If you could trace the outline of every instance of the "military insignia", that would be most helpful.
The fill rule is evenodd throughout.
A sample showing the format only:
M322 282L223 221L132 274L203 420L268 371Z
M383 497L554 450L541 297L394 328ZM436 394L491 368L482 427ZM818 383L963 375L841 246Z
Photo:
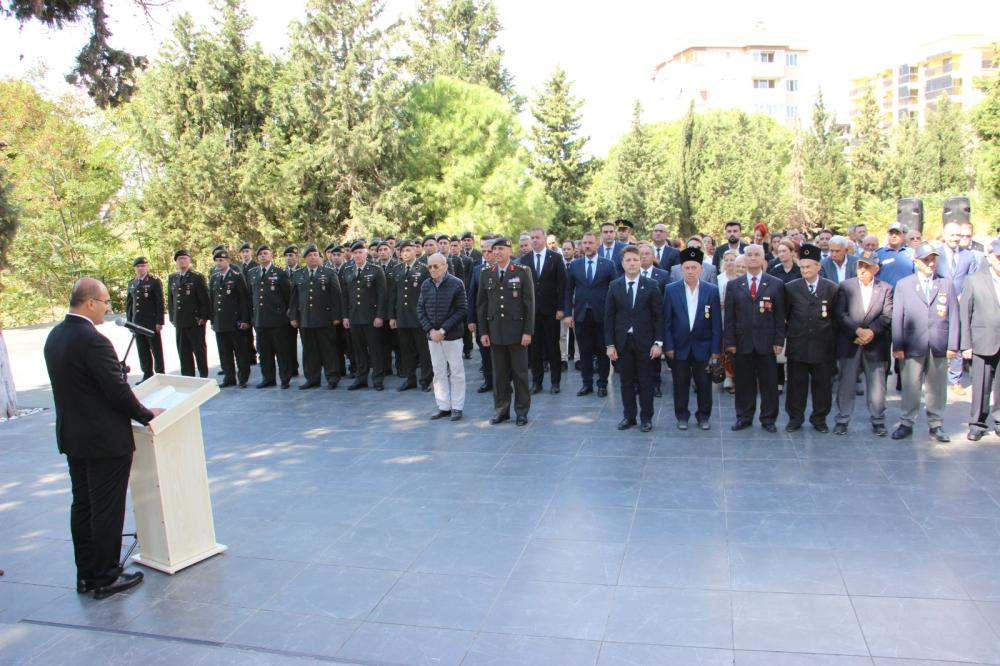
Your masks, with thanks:
M512 277L509 281L508 280L509 284L517 284L521 282L521 281L520 277Z
M939 317L943 318L947 315L947 310L946 306L942 305L938 305L936 308Z
M938 294L937 299L939 304L944 305L948 304L947 303L947 294L943 292Z
M704 318L706 319L710 319L711 317L711 308L709 304L704 305Z
M827 301L822 301L821 308L821 317L826 318L828 317L827 305Z

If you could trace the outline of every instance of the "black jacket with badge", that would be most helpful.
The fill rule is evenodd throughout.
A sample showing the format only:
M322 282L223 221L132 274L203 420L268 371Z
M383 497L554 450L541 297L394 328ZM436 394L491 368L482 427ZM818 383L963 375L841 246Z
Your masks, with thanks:
M218 272L212 275L209 289L212 306L212 329L217 332L232 332L240 329L242 323L251 324L251 311L249 293L243 273L231 267L225 274Z
M502 280L499 274L499 268L495 265L479 274L479 292L477 296L477 336L489 336L491 344L506 345L520 344L523 335L533 335L535 323L535 308L534 287L531 270L511 260L506 269Z
M168 312L171 323L177 328L184 328L198 326L198 320L207 320L211 318L211 305L206 280L202 274L193 270L188 270L183 274L176 272L170 275L168 281Z
M287 314L291 291L291 283L287 273L272 263L266 269L262 266L258 266L250 275L251 288L251 298L253 309L253 325L260 328L269 328L289 325Z
M818 278L815 294L810 293L807 282L803 277L785 284L785 307L787 324L785 353L788 360L807 363L821 363L832 362L835 357L835 342L836 327L834 314L837 306L838 286L833 282L824 278Z
M298 321L299 328L322 328L333 327L333 322L343 319L342 293L340 279L332 269L321 266L311 276L308 268L298 271L292 279L291 299L288 314L289 320Z
M129 282L126 299L126 317L128 321L150 329L158 325L163 325L165 308L163 289L161 279L149 274L142 278L136 277Z
M417 306L423 281L431 277L426 265L415 260L408 276L406 264L401 262L396 266L390 282L392 290L389 296L388 318L396 320L397 328L421 328L417 310Z
M385 276L383 270L368 260L360 270L356 265L345 266L340 277L346 303L345 309L351 325L370 325L375 318L386 319L387 307L387 290Z

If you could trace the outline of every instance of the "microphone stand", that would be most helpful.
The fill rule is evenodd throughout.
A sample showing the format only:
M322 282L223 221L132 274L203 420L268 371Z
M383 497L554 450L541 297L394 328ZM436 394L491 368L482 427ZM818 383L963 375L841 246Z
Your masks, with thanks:
M136 333L131 330L131 338L127 348L122 358L119 363L123 380L128 384L128 375L130 372L130 367L127 363L127 358L136 340ZM131 538L132 541L124 556L119 563L119 568L124 570L126 564L138 545L138 541L137 532L131 533L123 533L123 538Z
M133 330L129 344L119 364L123 380L127 383L128 381L128 375L130 372L130 367L127 363L127 358L136 340L136 334Z

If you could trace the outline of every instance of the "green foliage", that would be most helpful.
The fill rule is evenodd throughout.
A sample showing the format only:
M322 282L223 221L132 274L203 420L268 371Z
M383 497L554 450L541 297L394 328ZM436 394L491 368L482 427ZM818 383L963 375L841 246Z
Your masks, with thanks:
M972 125L980 142L975 157L977 180L985 198L990 204L994 211L1000 211L1000 76L995 75L975 82L978 88L984 92L984 98L971 115ZM994 57L1000 57L1000 42L993 45ZM993 218L996 224L1000 226L1000 215Z
M13 203L13 185L4 167L0 163L0 272L6 268L10 249L16 235L19 223L17 210ZM6 144L0 144L1 150ZM2 283L0 283L0 289L2 289Z
M810 213L795 226L811 231L831 227L844 231L849 223L846 202L848 190L848 173L844 158L845 142L834 124L834 117L827 111L821 91L814 105L810 130L804 137L802 143L802 196Z
M890 174L888 167L888 142L878 101L873 88L869 87L862 101L862 106L854 127L854 144L850 152L851 195L854 212L860 214L865 207L868 199L884 200L889 196L892 190Z

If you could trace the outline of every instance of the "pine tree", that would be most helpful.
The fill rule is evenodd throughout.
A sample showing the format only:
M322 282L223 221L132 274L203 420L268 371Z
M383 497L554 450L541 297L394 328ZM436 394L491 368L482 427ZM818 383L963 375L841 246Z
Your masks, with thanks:
M926 116L924 131L926 135L927 154L932 175L932 192L952 195L961 194L969 189L966 167L968 154L967 147L968 143L963 125L964 120L958 108L947 95L941 95L935 106Z
M678 189L679 231L683 237L692 234L698 229L692 214L692 202L694 185L696 178L694 149L693 145L695 124L696 120L693 100L682 120L681 135L679 154L679 185Z
M832 226L842 221L842 214L848 187L848 179L844 156L844 142L835 128L833 116L826 110L821 90L814 105L810 131L802 138L801 149L803 165L802 195L809 200L810 217L804 222L807 229L814 230Z
M884 199L888 196L890 181L888 171L888 143L879 106L873 88L869 87L862 101L862 106L854 127L854 144L850 153L850 179L854 209L860 213L866 199Z
M532 165L533 172L544 184L546 191L556 204L557 210L553 220L551 232L562 238L568 231L581 232L581 205L586 186L588 163L582 152L588 137L579 136L580 125L580 109L583 102L572 95L571 86L563 69L557 68L546 82L544 88L533 103L531 110L535 120L532 130L535 150Z
M972 113L972 124L980 143L977 150L977 170L978 186L994 204L1000 204L1000 76L983 77L975 82L978 88L984 92L985 97ZM994 60L1000 57L1000 41L992 46Z

